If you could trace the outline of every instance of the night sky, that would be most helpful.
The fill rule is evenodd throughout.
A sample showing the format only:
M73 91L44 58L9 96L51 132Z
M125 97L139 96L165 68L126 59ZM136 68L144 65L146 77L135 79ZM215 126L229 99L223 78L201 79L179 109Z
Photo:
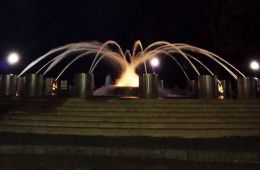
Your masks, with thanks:
M137 40L141 40L145 46L156 41L162 40L174 43L186 43L207 49L218 54L229 61L248 75L252 74L248 68L249 59L260 59L260 0L80 0L67 1L63 0L0 0L0 58L2 65L8 52L14 50L19 52L22 57L21 63L13 68L5 68L1 67L0 73L12 72L19 73L25 66L38 57L53 48L73 42L91 41L94 40L102 42L109 40L115 40L125 49L131 49L133 44Z

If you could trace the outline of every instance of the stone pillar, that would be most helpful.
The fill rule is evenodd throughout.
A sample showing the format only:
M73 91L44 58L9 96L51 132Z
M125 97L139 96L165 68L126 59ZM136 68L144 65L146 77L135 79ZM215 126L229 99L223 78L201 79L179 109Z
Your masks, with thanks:
M187 80L187 95L188 97L197 98L198 96L198 81L196 80Z
M25 77L18 77L17 80L17 95L20 96L24 96L25 94Z
M3 91L2 93L3 90L3 86L2 88L3 84L2 86L3 82L3 76L5 75L1 74L0 75L0 96L3 96Z
M54 78L45 78L44 83L44 95L47 96L53 95L53 88Z
M158 87L162 89L164 89L164 81L162 80L158 80Z
M260 79L258 77L256 80L256 83L257 95L256 95L258 99L260 96Z
M79 73L74 76L74 80L75 84L74 85L74 95L77 97L83 98L87 97L91 97L93 95L94 83L94 74L86 73Z
M250 77L238 77L237 80L237 98L240 99L255 99L256 97L256 80L254 78Z
M232 94L231 81L229 80L220 80L218 87L218 91L219 95L224 97L224 99L228 99L232 98Z
M12 74L5 74L1 76L1 81L0 92L1 96L16 96L16 90L17 76Z
M25 96L28 97L41 97L43 94L43 75L29 74L25 76Z
M140 97L143 98L158 98L158 75L156 74L144 74L140 76L139 77L139 83Z
M204 99L213 99L217 98L217 78L215 76L209 75L200 75L198 79L198 94L199 98Z

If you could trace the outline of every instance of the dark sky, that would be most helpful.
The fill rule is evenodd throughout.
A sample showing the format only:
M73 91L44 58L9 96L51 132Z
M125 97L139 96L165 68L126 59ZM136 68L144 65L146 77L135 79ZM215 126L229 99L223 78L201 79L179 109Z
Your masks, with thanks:
M18 72L27 64L49 50L67 43L85 41L95 40L103 42L107 40L115 40L124 48L131 48L134 42L139 39L146 46L153 42L160 40L164 40L174 43L180 42L187 43L213 51L237 66L245 72L247 72L248 60L252 58L259 58L260 54L260 0L75 0L71 1L59 0L0 0L0 59L3 60L7 53L11 50L17 50L23 57L22 62L18 68L12 70Z

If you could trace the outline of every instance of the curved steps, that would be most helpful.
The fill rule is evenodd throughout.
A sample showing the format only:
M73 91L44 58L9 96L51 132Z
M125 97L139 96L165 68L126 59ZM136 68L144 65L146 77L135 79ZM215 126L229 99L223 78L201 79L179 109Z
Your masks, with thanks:
M209 100L187 99L176 99L144 100L140 99L132 100L109 99L105 100L86 100L73 98L59 99L53 99L44 98L42 99L0 99L0 104L4 109L0 112L1 116L0 123L0 132L28 133L41 134L64 134L88 136L140 136L163 137L205 138L219 137L242 136L260 136L260 102L256 100Z

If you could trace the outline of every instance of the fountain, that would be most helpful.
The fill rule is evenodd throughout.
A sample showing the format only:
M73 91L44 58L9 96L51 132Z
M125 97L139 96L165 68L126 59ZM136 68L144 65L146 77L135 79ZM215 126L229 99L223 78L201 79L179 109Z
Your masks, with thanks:
M118 88L134 89L140 86L139 90L142 90L138 93L145 98L156 97L158 96L158 75L153 72L152 74L148 73L147 67L152 67L146 64L153 58L155 57L170 57L182 71L187 80L188 81L192 82L190 77L181 64L175 55L181 56L191 67L200 79L199 89L203 89L199 93L202 98L206 98L215 96L215 92L205 92L205 90L215 86L216 81L207 81L212 79L208 76L215 76L208 66L198 58L202 57L210 59L220 66L235 79L239 77L245 78L245 76L236 68L224 59L213 53L204 49L190 45L181 43L171 43L163 41L159 41L152 44L145 48L144 49L140 40L135 42L132 51L128 50L124 53L120 46L114 41L108 41L104 43L96 42L88 42L72 43L51 50L30 63L17 77L20 77L37 64L42 63L42 65L35 74L41 74L45 75L63 60L69 58L71 59L69 63L65 65L61 72L57 73L56 82L66 70L69 67L78 60L83 57L93 57L93 61L89 69L88 74L93 74L93 72L102 59L107 59L113 62L117 67L120 72L120 75L116 84L109 87L112 90ZM194 63L195 62L200 65L208 71L209 75L202 75ZM144 67L144 73L140 78L136 72L137 68L142 66ZM49 58L48 62L43 63L44 60ZM92 91L92 87L87 89L92 93ZM92 79L86 80L83 81L95 81ZM80 93L86 95L85 91ZM219 80L218 83L222 83Z

